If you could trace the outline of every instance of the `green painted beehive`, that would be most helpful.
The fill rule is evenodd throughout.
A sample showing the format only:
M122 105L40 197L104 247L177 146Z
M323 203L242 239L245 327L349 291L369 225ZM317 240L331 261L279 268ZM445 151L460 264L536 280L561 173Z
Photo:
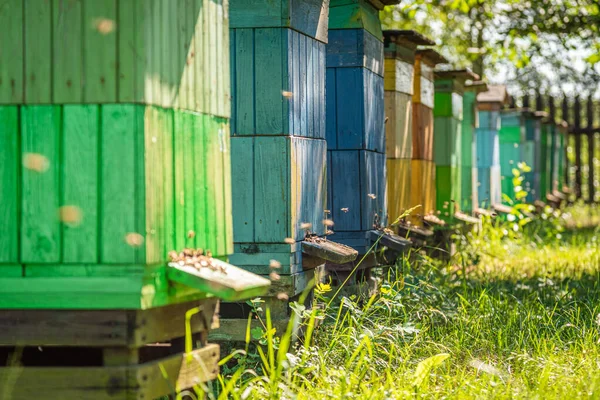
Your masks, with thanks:
M166 264L169 251L189 248L209 250L216 259L225 260L233 250L229 145L229 95L227 6L220 2L143 0L11 1L0 7L0 21L4 30L3 53L11 59L0 59L0 190L2 197L0 244L0 308L144 308L203 297L217 286L202 278L195 289L172 283L185 277Z
M453 71L437 71L435 82L434 125L435 136L433 157L436 167L436 208L440 218L449 222L453 220L457 211L459 211L464 203L471 200L473 196L463 199L462 181L463 155L463 141L472 142L472 136L464 137L462 129L464 112L463 107L463 96L465 92L465 84L467 80L477 80L478 76L467 70L455 70Z

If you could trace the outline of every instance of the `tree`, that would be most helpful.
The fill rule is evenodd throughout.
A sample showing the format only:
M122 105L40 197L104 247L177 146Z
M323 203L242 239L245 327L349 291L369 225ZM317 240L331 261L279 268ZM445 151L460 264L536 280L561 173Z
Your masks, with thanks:
M600 7L597 0L407 0L397 6L385 8L382 15L384 26L394 29L415 29L435 39L442 53L455 65L461 67L468 66L494 80L507 80L523 90L530 85L549 91L566 91L587 92L597 90L600 79Z

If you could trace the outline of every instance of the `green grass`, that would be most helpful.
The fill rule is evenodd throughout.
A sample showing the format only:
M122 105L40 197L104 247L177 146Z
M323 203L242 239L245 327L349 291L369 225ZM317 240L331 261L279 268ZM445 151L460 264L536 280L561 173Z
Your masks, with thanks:
M460 238L459 255L446 265L424 258L419 262L403 262L387 275L380 294L361 304L346 298L320 311L314 310L308 321L308 340L288 351L286 336L279 342L269 332L262 345L226 360L218 387L221 398L248 399L343 399L438 398L468 399L489 398L495 399L530 398L549 399L600 398L600 254L596 232L590 229L580 231L561 228L577 226L571 219L580 210L559 214L550 209L546 215L519 229L513 230L515 221L489 223L479 233ZM315 318L322 318L320 325L314 329Z

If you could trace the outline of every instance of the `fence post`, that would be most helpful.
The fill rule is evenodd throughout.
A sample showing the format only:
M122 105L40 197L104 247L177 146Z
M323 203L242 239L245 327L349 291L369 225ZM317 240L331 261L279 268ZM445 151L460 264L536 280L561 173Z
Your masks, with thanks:
M589 170L588 175L588 188L589 192L588 203L594 203L595 199L594 174L594 154L595 144L593 127L594 125L593 102L592 94L590 94L587 101L587 126L588 130L587 134L588 138L588 166Z
M564 184L568 187L566 188L572 189L572 183L570 180L570 175L569 168L570 170L568 155L569 137L569 133L568 129L565 135L564 156L564 171L563 169L564 177ZM568 101L566 94L563 94L562 109L562 119L568 123L566 124L570 124L569 114Z
M581 127L581 109L579 96L575 96L574 109L575 151L575 195L576 199L582 199L582 170L581 147L581 135L579 131Z

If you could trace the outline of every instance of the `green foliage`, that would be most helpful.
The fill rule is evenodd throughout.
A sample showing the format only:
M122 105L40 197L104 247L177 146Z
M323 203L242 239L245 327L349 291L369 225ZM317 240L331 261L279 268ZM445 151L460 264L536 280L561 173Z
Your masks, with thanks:
M537 89L547 89L552 85L573 84L575 91L586 91L595 87L600 80L600 69L598 65L600 58L600 14L597 0L530 0L526 1L510 0L451 0L447 1L431 0L407 0L396 6L386 8L382 13L383 22L386 27L392 29L414 29L435 39L442 53L454 64L462 67L471 66L479 73L485 64L486 75L502 70L506 76L525 88L535 85ZM574 59L588 64L583 71L576 68Z
M295 304L293 308L304 317L305 340L292 346L287 333L278 342L269 331L269 320L265 321L266 343L252 347L227 359L227 367L223 366L218 391L208 397L240 399L293 399L484 398L596 398L600 396L600 378L596 372L600 357L600 252L596 230L564 231L562 236L547 240L531 237L525 232L544 220L540 213L518 231L504 234L513 222L499 218L487 219L480 230L464 237L456 256L447 265L425 258L418 264L404 261L386 275L379 294L363 302L345 297L334 303L323 297L333 292L325 285L319 288L319 306L309 311ZM578 207L561 212L559 219L563 226L576 225L572 217L590 215Z

